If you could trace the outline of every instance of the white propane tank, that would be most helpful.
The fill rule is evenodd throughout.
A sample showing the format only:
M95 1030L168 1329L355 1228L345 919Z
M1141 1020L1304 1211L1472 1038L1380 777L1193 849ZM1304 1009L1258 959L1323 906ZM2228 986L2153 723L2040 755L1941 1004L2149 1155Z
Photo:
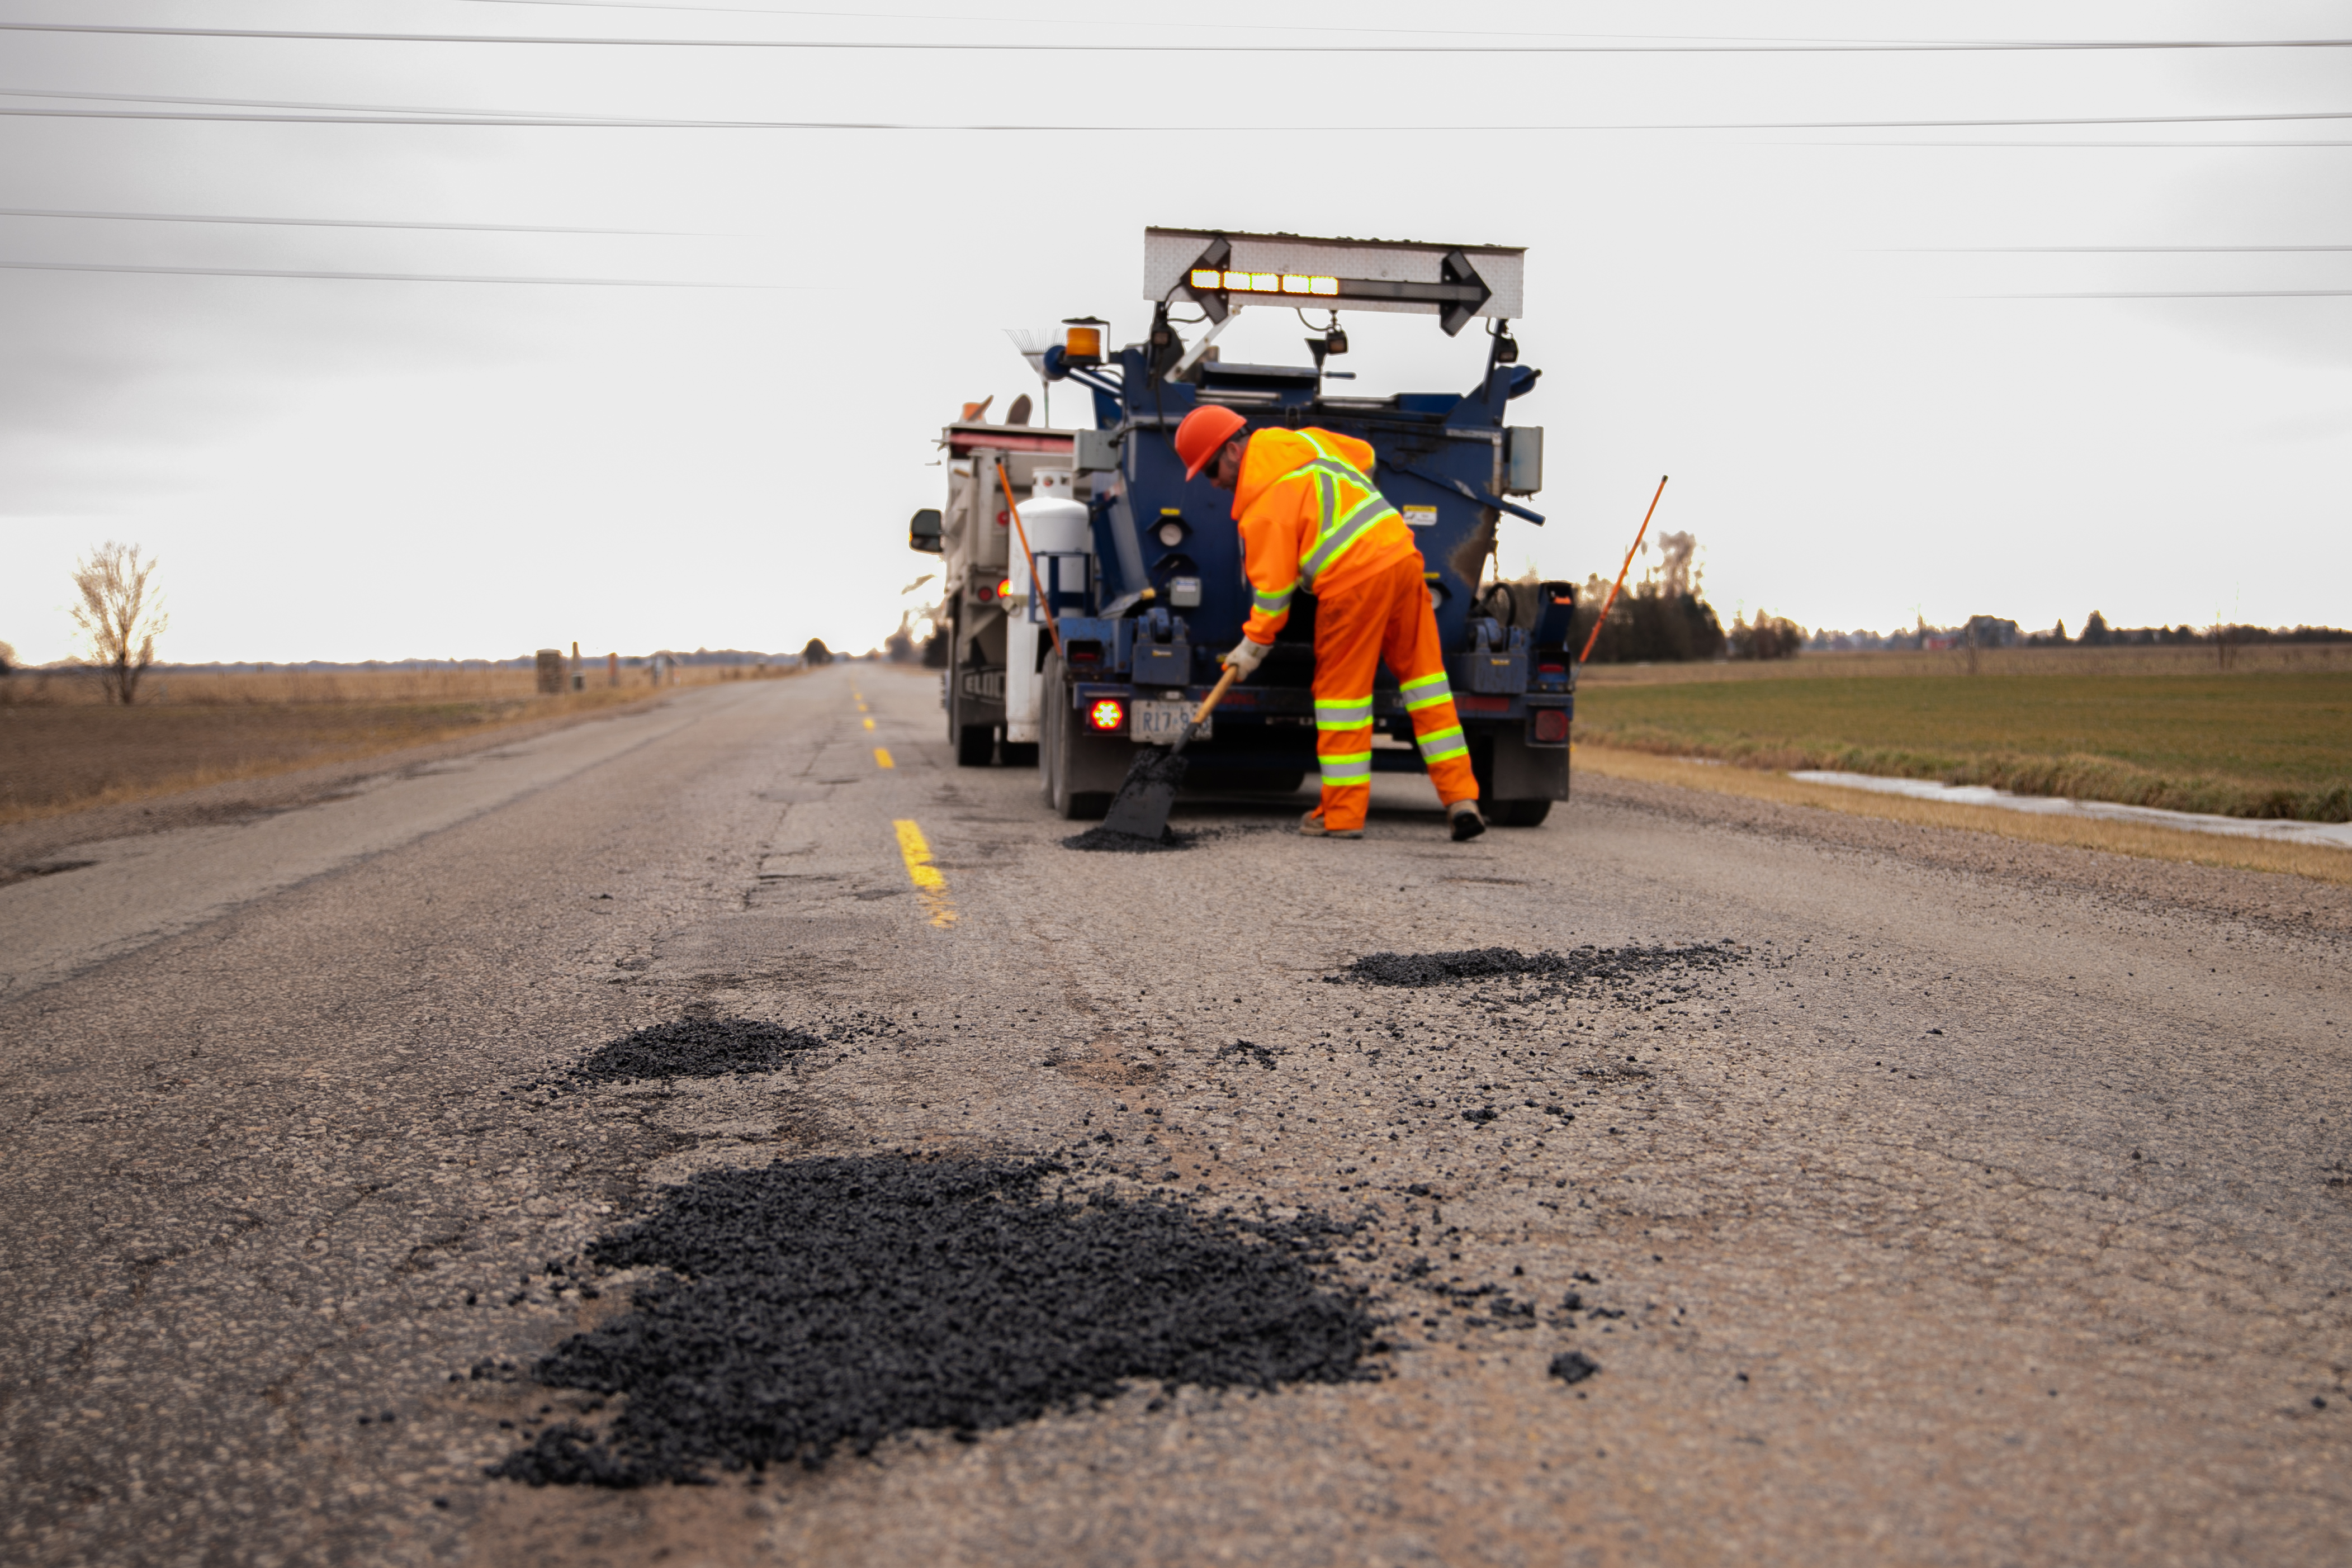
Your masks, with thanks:
M1075 470L1040 468L1034 473L1031 498L1016 507L1019 519L1041 579L1048 584L1058 581L1066 588L1087 580L1092 543L1088 507L1076 497ZM1019 539L1015 539L1008 567L1019 603L1008 606L1005 739L1011 743L1036 743L1041 734L1039 709L1041 648L1050 646L1051 637L1037 606L1033 605L1027 561L1018 559Z
M1075 497L1075 475L1071 470L1040 469L1034 475L1031 499L1018 507L1031 550L1039 557L1050 553L1088 553L1091 546L1087 507Z

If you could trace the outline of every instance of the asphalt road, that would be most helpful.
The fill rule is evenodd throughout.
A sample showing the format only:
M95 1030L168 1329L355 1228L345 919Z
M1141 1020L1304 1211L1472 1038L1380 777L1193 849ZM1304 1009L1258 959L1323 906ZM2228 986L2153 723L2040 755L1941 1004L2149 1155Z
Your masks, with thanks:
M865 666L688 693L658 708L532 737L278 814L75 847L85 866L0 887L0 1092L9 1184L0 1219L0 1556L12 1563L2341 1563L2352 1560L2352 1089L2347 1082L2352 901L2314 883L2137 862L1595 781L1546 826L1454 846L1418 780L1382 779L1365 841L1301 841L1286 810L1214 802L1179 809L1193 847L1148 857L1066 852L1027 771L957 769L939 734L935 676ZM1364 1218L1363 1244L1340 1262L1391 1322L1380 1379L1263 1395L1150 1389L960 1442L922 1432L751 1487L534 1490L481 1475L562 1396L467 1369L530 1359L616 1308L543 1272L693 1171L813 1155L1084 1149L1129 1186ZM1735 943L1725 969L1550 998L1506 980L1411 991L1325 982L1367 952ZM782 1073L549 1094L535 1086L617 1035L697 1011L792 1024L838 1040ZM1571 1389L1545 1368L1573 1348L1604 1369ZM1535 1317L1488 1316L1480 1285L1539 1304Z

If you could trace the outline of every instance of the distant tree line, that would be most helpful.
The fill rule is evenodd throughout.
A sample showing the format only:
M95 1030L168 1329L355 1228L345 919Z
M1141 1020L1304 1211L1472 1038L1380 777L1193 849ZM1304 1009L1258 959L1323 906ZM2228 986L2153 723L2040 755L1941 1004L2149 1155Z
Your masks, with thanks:
M1694 533L1665 532L1658 536L1659 560L1619 594L1592 644L1591 662L1608 664L1691 662L1727 658L1766 660L1795 657L1807 643L1807 632L1790 620L1759 610L1753 616L1738 615L1727 631L1704 596ZM1581 652L1608 598L1611 583L1595 573L1580 591L1568 645L1571 653Z
M1919 621L1914 627L1883 633L1862 630L1848 632L1824 630L1813 632L1807 645L1815 652L1895 650L1954 650L2070 646L2092 647L2221 645L2227 647L2262 643L2339 643L2352 641L2352 630L2306 625L2277 628L2221 623L2201 627L2188 625L2125 628L2110 626L2103 613L2095 610L2084 621L2080 635L2070 637L2063 620L2047 631L2025 632L2012 620L1979 614L1957 626L1938 627Z

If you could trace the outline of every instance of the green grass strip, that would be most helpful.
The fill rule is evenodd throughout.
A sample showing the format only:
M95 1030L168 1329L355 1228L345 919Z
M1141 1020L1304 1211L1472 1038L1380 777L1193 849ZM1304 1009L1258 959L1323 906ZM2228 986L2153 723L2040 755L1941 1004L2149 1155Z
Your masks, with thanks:
M2173 675L2053 675L1828 678L1588 686L1578 694L1578 737L1658 754L1706 757L1770 770L1832 769L2248 818L2335 822L2352 821L2352 674Z

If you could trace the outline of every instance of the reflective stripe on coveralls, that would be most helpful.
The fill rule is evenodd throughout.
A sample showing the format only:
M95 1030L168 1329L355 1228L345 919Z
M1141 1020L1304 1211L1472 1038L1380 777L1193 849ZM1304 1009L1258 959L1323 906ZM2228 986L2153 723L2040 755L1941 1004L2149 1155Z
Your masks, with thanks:
M1467 756L1466 740L1458 721L1435 728L1417 731L1416 741L1425 763L1433 763L1448 758ZM1401 689L1408 712L1418 715L1443 703L1451 710L1450 686L1443 672L1402 683Z
M1299 584L1312 591L1317 576L1337 560L1382 517L1396 515L1370 478L1334 453L1309 431L1297 432L1320 456L1291 473L1312 473L1316 477L1322 507L1316 545L1301 557ZM1343 480L1364 493L1361 500L1341 514L1338 482Z
M1318 750L1318 769L1323 787L1328 789L1359 784L1369 786L1371 770L1370 734L1372 718L1372 697L1369 693L1360 698L1316 699L1314 704L1318 742L1327 734L1339 731L1340 743L1360 742L1363 748L1335 751Z
M1443 804L1476 798L1478 789L1463 733L1443 672L1444 656L1418 553L1319 597L1316 632L1315 701L1322 792L1318 810L1328 829L1341 830L1363 827L1370 798L1372 727L1371 687L1381 662L1397 673L1430 778Z

